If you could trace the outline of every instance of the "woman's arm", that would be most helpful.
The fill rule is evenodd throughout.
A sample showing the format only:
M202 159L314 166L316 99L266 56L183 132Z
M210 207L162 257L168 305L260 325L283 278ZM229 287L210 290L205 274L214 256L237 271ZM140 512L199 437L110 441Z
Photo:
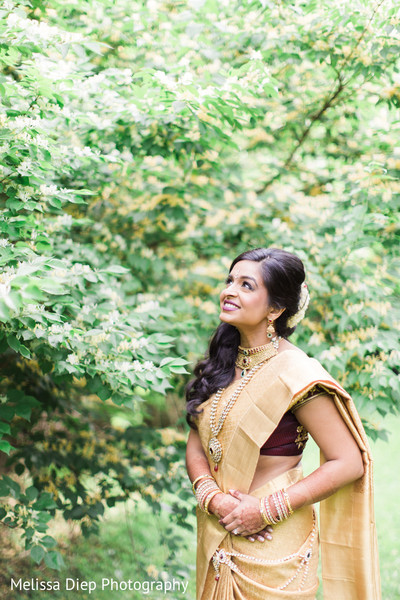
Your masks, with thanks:
M212 475L210 469L208 461L204 453L198 431L190 430L187 444L186 455L186 465L189 478L192 483L199 476L207 474ZM216 515L220 518L230 512L240 503L230 495L221 493L212 498L208 506L208 510Z
M204 453L200 439L197 431L191 430L188 438L186 454L186 465L189 478L192 482L201 475L211 474L207 458ZM239 500L228 494L220 493L212 498L208 506L208 510L214 514L220 519L231 513L239 504ZM272 527L265 527L264 523L255 537L260 541L268 540L272 539L271 535ZM250 541L256 541L250 535Z
M288 488L290 500L294 509L323 500L334 493L342 487L362 477L364 470L362 455L357 443L341 416L332 399L328 395L318 397L315 401L311 401L296 411L296 416L299 421L309 432L321 450L326 462L305 478Z
M310 401L296 411L296 417L312 436L321 450L326 462L305 478L287 488L291 506L295 510L307 505L323 500L347 484L363 476L364 468L361 452L355 440L331 398L327 394ZM219 522L229 531L236 530L242 535L252 534L264 525L260 514L259 501L252 496L233 491L231 495L240 500L240 505Z

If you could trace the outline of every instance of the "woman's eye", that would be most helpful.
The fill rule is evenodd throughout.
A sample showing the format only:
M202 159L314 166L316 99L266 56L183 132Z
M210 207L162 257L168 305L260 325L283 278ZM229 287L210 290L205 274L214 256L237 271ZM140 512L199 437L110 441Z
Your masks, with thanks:
M228 285L230 285L232 283L232 279L229 277L225 280L225 284Z
M249 282L245 281L244 283L243 281L243 286L244 286L251 290L253 289L253 287Z

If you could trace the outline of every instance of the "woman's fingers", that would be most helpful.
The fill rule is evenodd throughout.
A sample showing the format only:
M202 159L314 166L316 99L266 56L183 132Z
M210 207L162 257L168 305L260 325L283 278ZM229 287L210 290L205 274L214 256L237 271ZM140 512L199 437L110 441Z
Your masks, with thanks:
M263 538L263 542L265 540L272 540L272 536L270 532L266 530L263 530L257 533L258 536Z
M237 517L235 513L235 511L233 511L227 515L223 518L219 520L219 522L222 526L226 528L233 523L236 523L237 521Z

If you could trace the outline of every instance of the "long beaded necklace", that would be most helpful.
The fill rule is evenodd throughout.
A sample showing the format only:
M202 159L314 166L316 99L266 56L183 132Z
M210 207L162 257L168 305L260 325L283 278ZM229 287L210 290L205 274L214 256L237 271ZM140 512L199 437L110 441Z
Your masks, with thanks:
M254 366L243 378L224 407L217 423L216 422L216 412L219 401L226 388L220 388L215 395L211 405L210 414L210 429L212 433L208 443L208 448L209 456L215 464L213 470L218 471L218 464L222 458L222 446L217 437L221 430L229 412L235 403L238 397L245 386L250 380L254 374L266 361L263 361Z

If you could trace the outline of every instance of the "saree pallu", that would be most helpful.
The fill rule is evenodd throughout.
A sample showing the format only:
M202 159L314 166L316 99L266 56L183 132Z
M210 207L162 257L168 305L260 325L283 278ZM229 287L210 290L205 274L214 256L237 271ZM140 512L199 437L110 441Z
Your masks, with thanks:
M225 494L232 488L248 494L258 462L260 448L277 426L284 413L318 383L328 391L358 444L363 456L365 471L361 479L344 487L321 504L321 517L320 533L322 557L324 600L381 600L375 525L373 517L372 462L367 440L356 410L350 397L316 360L297 350L287 350L270 359L253 377L240 394L229 413L218 436L223 449L223 455L216 472L208 453L208 443L211 436L209 420L212 397L200 406L203 411L196 421L203 448L216 482ZM314 600L317 588L318 536L313 508L309 506L296 511L284 522L273 527L273 541L251 542L245 538L229 534L219 523L214 515L209 516L197 509L197 600L295 600ZM255 497L261 497L283 487L287 488L302 477L301 467L296 467L251 492ZM228 386L221 397L216 418L239 382L235 381Z

